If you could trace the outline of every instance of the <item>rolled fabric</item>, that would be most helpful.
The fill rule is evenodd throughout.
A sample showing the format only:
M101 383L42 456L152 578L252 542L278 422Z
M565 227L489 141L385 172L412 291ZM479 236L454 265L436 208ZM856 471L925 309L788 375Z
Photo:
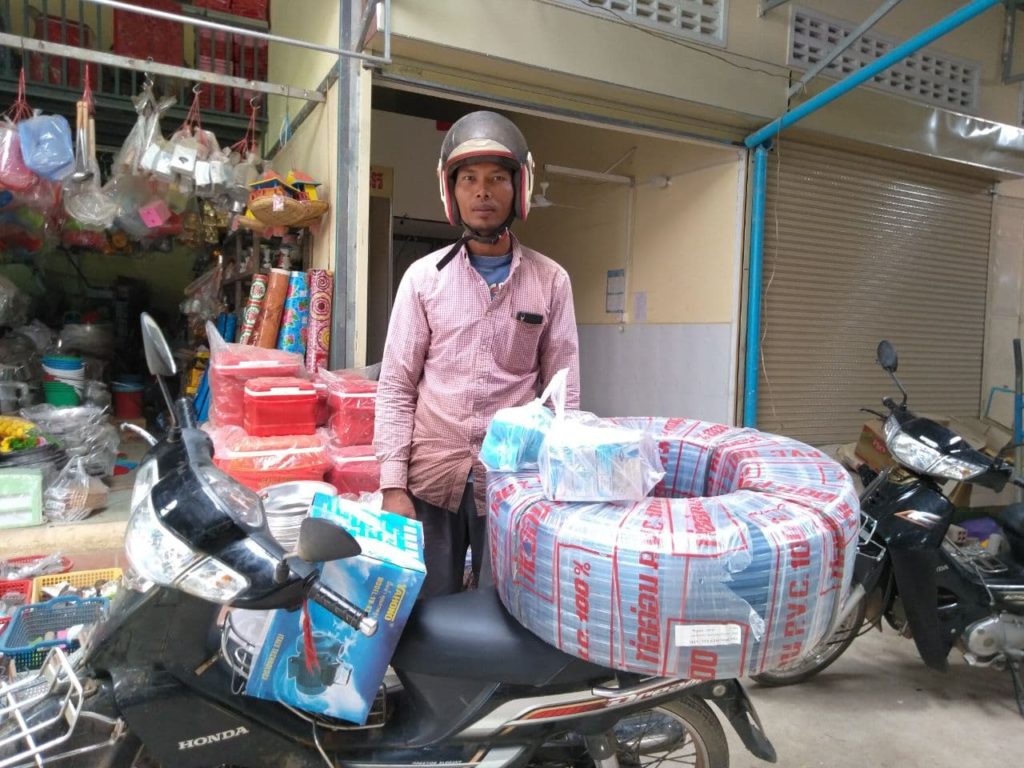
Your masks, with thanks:
M289 276L289 282L277 343L277 348L283 351L294 352L304 356L306 348L306 333L309 316L309 290L306 273L299 271L292 271Z
M287 269L271 269L269 275L266 296L262 306L253 337L252 345L269 349L276 348L282 315L288 291L290 275Z
M317 371L321 366L326 366L328 358L332 311L333 273L327 270L316 269L308 271L310 292L309 309L309 321L307 331L305 361L307 370L312 373Z
M249 345L253 343L255 332L261 309L266 297L268 281L268 275L258 273L253 275L248 298L242 312L242 325L238 343Z

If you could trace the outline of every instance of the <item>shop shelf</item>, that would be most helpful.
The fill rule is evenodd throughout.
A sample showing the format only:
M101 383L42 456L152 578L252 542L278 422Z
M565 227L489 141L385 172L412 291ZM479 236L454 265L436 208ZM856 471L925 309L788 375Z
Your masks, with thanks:
M99 582L105 582L120 579L123 570L119 568L83 570L37 577L33 581L32 602L39 602L46 599L43 589L63 583L68 583L75 588L92 586Z

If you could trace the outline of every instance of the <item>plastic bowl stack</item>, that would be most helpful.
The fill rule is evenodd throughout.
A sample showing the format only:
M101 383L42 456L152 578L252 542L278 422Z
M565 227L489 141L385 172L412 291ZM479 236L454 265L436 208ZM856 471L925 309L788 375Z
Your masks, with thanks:
M81 393L84 386L84 364L81 357L66 355L47 355L42 358L44 395L47 402L53 405L64 406L75 406L81 403Z

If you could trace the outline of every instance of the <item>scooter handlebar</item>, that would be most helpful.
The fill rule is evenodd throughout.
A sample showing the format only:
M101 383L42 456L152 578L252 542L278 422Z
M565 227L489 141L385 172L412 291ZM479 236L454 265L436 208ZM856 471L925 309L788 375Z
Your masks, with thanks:
M377 630L377 621L369 616L365 612L349 601L326 587L318 580L311 586L308 596L312 600L366 636L373 636Z

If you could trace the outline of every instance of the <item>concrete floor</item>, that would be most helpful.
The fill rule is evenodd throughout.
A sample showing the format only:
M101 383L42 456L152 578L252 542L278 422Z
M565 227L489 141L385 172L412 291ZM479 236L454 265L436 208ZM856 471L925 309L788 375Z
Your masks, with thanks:
M1024 765L1024 718L1018 714L1008 671L968 667L956 650L951 653L949 673L934 672L922 664L912 640L902 639L887 627L858 638L844 656L816 678L797 686L768 688L743 680L778 756L777 765L787 768L965 768ZM726 725L732 768L764 768L769 765L748 753L730 727Z

